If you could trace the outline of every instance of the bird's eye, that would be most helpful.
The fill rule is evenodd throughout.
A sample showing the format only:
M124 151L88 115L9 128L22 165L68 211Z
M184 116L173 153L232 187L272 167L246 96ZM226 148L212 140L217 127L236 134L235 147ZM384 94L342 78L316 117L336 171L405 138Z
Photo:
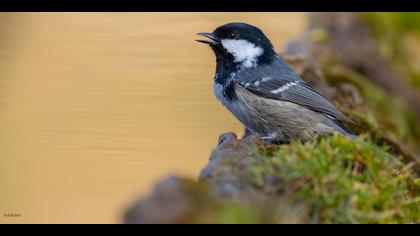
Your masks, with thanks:
M234 39L236 36L236 35L233 31L231 34L230 32L228 36L230 39Z

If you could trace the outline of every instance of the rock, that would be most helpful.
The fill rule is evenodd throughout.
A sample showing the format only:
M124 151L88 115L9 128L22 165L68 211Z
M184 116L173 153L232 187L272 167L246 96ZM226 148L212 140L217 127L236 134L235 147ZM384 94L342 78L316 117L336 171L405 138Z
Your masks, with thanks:
M237 139L236 135L232 133L228 133L220 136L218 146L211 154L208 165L202 170L199 179L208 182L212 187L214 192L220 196L230 197L234 195L240 195L240 192L249 186L242 186L240 183L240 175L241 167L249 164L251 157L249 156L249 152L261 145L262 141L257 135L251 135L241 140ZM235 166L231 165L228 163L235 163Z
M261 190L247 174L256 159L250 153L259 147L267 147L256 134L243 139L238 139L234 133L227 133L220 136L218 146L212 153L206 167L202 170L198 181L175 176L168 176L157 183L152 193L148 196L140 198L124 212L123 222L127 224L143 224L158 223L162 224L207 223L296 223L303 222L299 206L292 210L284 208L284 199ZM268 183L266 190L274 193L275 189L271 189Z
M124 222L130 224L136 223L139 224L149 224L153 223L157 224L180 223L192 223L196 220L194 216L199 212L201 207L211 204L214 200L209 194L206 187L188 179L175 176L168 176L159 182L155 187L151 195L147 197L142 198L129 208L124 215Z

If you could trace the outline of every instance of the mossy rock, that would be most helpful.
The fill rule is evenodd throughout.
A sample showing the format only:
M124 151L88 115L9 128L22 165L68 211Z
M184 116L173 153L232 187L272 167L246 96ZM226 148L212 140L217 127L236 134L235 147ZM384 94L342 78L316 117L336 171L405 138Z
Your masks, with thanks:
M247 171L255 185L263 185L269 180L278 184L279 194L286 196L291 205L299 203L304 205L305 215L309 218L311 223L411 223L420 220L420 189L419 180L413 172L411 164L404 164L401 156L395 156L387 152L387 148L378 146L368 138L360 137L355 140L350 140L341 136L322 137L315 142L302 143L297 141L289 145L280 146L278 150L274 155L267 153L262 149L258 149L255 154L256 163Z
M139 201L128 211L125 218L127 223L289 223L420 223L420 180L413 171L413 165L404 163L401 156L396 156L389 153L387 147L379 147L368 138L363 136L353 140L338 135L323 137L315 141L304 143L297 141L287 145L275 146L266 145L256 134L239 141L233 133L221 136L220 143L213 153L208 165L203 171L199 181L173 177L158 184L153 195ZM155 216L161 214L160 218Z

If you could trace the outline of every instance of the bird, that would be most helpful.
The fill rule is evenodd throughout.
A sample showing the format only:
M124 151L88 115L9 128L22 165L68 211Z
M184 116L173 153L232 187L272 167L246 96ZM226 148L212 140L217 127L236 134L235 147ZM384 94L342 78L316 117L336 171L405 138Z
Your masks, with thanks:
M272 44L265 34L257 27L246 23L238 22L233 22L219 26L211 33L197 33L204 38L195 41L209 45L216 57L216 67L213 85L215 96L251 133L256 133L269 143L288 143L295 140L307 141L316 139L321 136L337 133L346 137L355 138L356 134L343 125L343 121L354 123L329 101L303 80L276 52Z

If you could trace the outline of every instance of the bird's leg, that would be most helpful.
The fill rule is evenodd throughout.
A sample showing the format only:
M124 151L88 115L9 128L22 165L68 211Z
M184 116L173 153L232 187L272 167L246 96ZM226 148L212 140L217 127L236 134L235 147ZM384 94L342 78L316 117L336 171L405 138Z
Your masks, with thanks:
M261 137L262 140L271 145L273 144L277 144L276 140L269 136L268 136Z
M288 142L280 140L280 139L270 136L263 136L265 137L260 138L268 144L271 145L276 145L287 144Z

